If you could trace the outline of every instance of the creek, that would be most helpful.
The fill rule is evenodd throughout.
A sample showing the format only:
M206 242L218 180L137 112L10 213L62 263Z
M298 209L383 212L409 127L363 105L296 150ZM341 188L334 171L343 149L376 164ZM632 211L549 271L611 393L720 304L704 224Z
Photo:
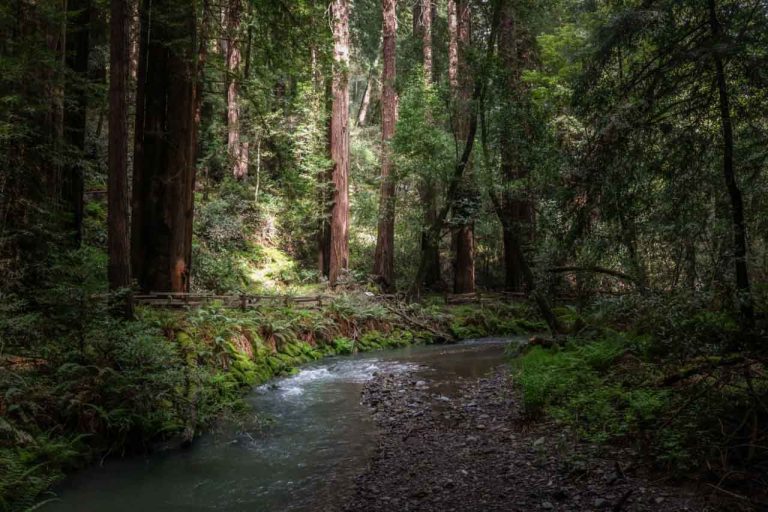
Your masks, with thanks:
M253 411L243 425L222 425L216 432L202 436L188 449L167 451L146 456L106 460L102 465L79 472L57 489L58 498L41 509L52 512L77 512L210 511L215 510L265 512L334 510L353 485L355 476L365 470L376 445L376 429L369 410L360 403L361 389L378 372L408 375L403 378L424 380L434 394L449 396L457 382L463 379L480 377L503 362L506 345L523 339L488 338L466 341L452 345L412 346L400 349L329 358L304 366L294 375L278 379L254 389L246 398Z

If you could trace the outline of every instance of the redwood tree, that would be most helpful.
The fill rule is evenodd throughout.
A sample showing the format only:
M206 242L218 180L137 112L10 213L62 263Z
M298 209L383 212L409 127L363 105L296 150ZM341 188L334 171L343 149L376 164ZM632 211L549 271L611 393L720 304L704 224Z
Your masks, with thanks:
M142 290L188 292L191 258L191 241L195 168L196 127L195 118L197 86L196 16L194 3L181 0L144 0L141 9L141 38L139 55L133 184L132 217L132 268Z
M335 286L342 271L348 267L349 252L348 241L349 208L348 185L349 153L349 26L349 7L348 0L334 0L331 7L333 20L334 62L332 85L332 110L330 132L330 151L333 164L332 179L333 185L330 236L329 285Z
M227 147L233 175L236 179L241 180L247 175L249 159L249 143L242 140L240 115L239 80L240 69L242 57L240 35L240 30L242 11L242 5L241 0L229 0L227 11L227 35L228 39L226 61L227 59Z
M382 142L380 199L378 233L374 261L374 274L379 279L383 289L391 290L394 284L394 235L395 213L395 189L389 143L394 135L397 118L397 94L395 89L396 73L396 37L397 27L396 0L382 0L383 24L383 60L382 83Z

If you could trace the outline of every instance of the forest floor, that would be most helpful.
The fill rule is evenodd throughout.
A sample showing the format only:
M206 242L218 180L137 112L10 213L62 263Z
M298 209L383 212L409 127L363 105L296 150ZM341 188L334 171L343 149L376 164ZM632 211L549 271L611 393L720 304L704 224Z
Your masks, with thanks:
M562 429L546 421L528 421L522 416L519 398L510 382L509 368L501 367L485 378L459 380L450 392L431 388L429 379L416 380L413 375L380 375L367 384L363 392L363 402L372 408L380 433L379 445L367 471L358 477L353 493L343 508L348 512L368 512L397 510L426 512L519 511L551 510L556 511L688 511L738 510L709 501L712 492L664 484L660 475L642 475L628 469L636 465L635 457L625 451L598 454L595 447L574 442Z

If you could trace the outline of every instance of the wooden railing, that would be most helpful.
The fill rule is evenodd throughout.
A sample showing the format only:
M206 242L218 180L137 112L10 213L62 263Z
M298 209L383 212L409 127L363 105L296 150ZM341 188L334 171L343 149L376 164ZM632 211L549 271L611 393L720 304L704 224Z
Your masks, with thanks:
M324 295L304 296L282 295L250 295L246 294L232 295L226 295L195 293L154 292L138 294L133 297L135 303L152 306L178 308L199 306L213 302L219 302L228 307L234 307L242 309L254 308L260 305L319 307L331 300L330 296Z
M484 292L478 291L473 293L457 294L444 294L444 302L448 305L456 305L474 303L487 303L507 301L523 300L527 298L527 294L520 292Z
M334 299L332 295L321 294L305 296L285 295L219 294L161 292L152 292L133 295L134 303L159 307L179 308L190 307L196 307L213 302L219 302L226 307L245 309L254 308L261 306L291 306L309 309L321 307ZM520 292L476 292L464 294L444 294L443 298L445 305L457 305L475 303L487 303L523 300L527 298L527 294ZM394 294L371 294L370 298L376 300L393 300L404 299L404 295Z

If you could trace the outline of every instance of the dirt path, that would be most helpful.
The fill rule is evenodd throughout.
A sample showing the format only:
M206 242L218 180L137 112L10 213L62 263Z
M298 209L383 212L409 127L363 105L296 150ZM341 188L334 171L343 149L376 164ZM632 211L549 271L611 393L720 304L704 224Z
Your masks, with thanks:
M568 444L552 425L538 424L525 426L505 370L501 369L485 379L460 381L448 396L430 386L429 380L416 380L411 376L379 375L364 388L363 401L373 409L375 420L381 431L380 444L368 470L357 479L354 493L343 509L349 512L402 511L448 512L529 511L547 510L558 511L702 511L717 510L703 499L676 488L667 488L652 484L636 476L625 475L615 461L589 456L589 447Z

